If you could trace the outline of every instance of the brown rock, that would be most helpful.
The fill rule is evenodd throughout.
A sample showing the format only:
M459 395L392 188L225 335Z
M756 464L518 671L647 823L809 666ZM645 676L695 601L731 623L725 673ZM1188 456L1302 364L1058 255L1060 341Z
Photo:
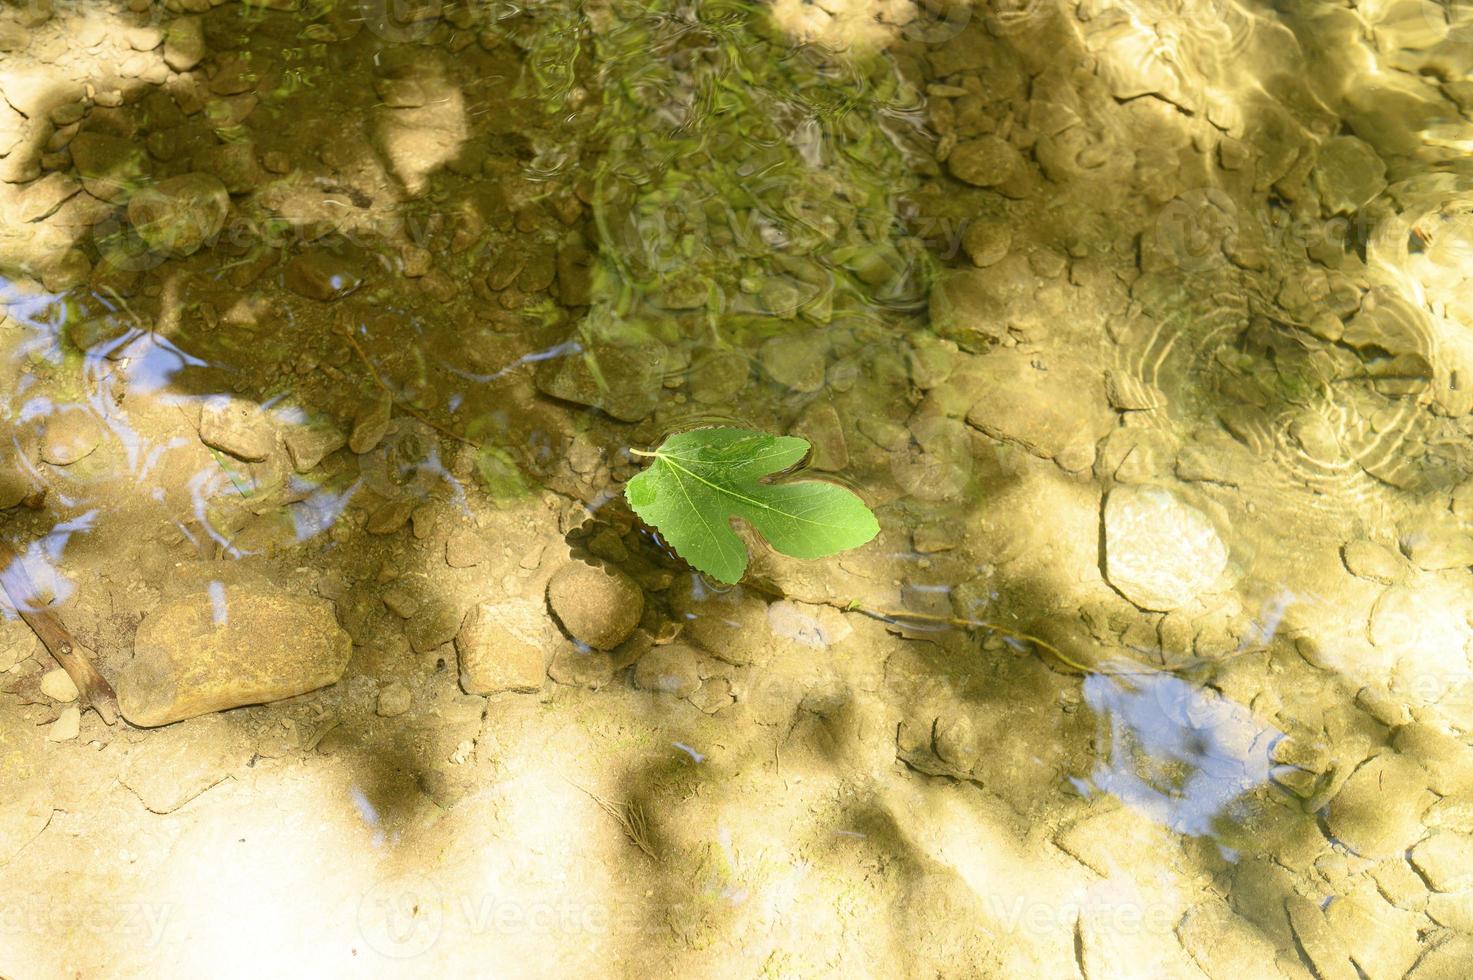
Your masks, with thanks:
M488 695L509 691L535 691L540 687L547 673L546 651L554 640L553 631L541 604L531 600L504 599L483 601L471 610L454 641L459 658L461 687L468 694Z
M343 674L351 649L351 638L337 623L330 602L259 589L239 588L214 584L209 590L160 606L143 620L134 639L134 658L123 670L118 687L120 709L130 723L146 727L158 726L214 711L289 698L333 683Z
M548 585L547 596L552 611L573 638L598 650L610 650L628 637L643 615L644 597L638 586L626 575L614 569L604 569L572 560L554 574Z

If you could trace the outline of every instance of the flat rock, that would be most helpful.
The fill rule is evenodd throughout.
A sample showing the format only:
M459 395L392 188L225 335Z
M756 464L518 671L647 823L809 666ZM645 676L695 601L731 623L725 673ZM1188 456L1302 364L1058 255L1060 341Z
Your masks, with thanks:
M1400 543L1403 552L1411 563L1421 569L1431 571L1473 567L1473 537L1451 521L1427 522L1402 532Z
M134 639L134 658L123 670L117 690L122 714L134 725L151 727L237 706L269 702L302 694L336 682L345 668L351 649L351 637L339 627L329 601L262 589L250 589L214 583L209 589L165 604L145 616Z
M347 438L337 425L326 419L316 419L305 424L291 427L284 434L284 441L294 469L298 473L305 473L315 468L327 457L347 445Z
M604 569L579 561L569 561L552 576L547 589L548 603L553 613L573 638L595 649L610 650L628 637L643 616L644 598L638 584L617 569Z
M1228 552L1211 521L1201 512L1180 500L1173 492L1163 489L1120 485L1109 492L1104 509L1105 571L1107 580L1120 593L1139 607L1150 611L1168 611L1183 606L1211 587L1227 567Z
M1473 937L1462 935L1449 935L1442 941L1428 949L1406 976L1406 980L1464 980L1468 975L1468 965L1473 962Z
M58 466L69 466L86 457L96 450L102 439L103 429L95 414L88 408L81 406L67 406L54 411L47 421L40 443L40 456L43 461Z
M1422 834L1421 815L1434 798L1427 787L1427 774L1418 764L1396 753L1386 752L1367 761L1351 775L1329 806L1326 823L1333 836L1359 855L1372 858L1387 858L1403 853Z
M663 344L652 338L642 343L620 344L593 342L584 350L570 351L567 355L543 360L534 374L536 387L545 394L565 401L597 408L616 419L631 422L643 420L656 409L664 383L667 352Z
M257 462L267 459L275 449L276 435L269 418L260 406L248 400L230 397L212 397L201 411L200 438L206 445L244 461Z
M1337 136L1327 141L1319 149L1314 178L1314 185L1326 214L1352 214L1386 190L1386 164L1370 145L1353 136Z
M1057 461L1072 472L1085 469L1094 464L1097 443L1116 426L1116 417L1106 401L1102 374L1075 360L1061 357L1047 359L1047 370L1036 367L1034 356L1010 351L1000 351L974 360L950 382L964 381L969 407L966 412L966 422L995 438L1019 444L1033 454Z
M1435 892L1455 892L1473 887L1473 836L1451 831L1437 831L1413 847L1410 853L1411 864Z
M45 740L52 742L60 742L69 741L77 738L80 732L80 707L73 705L64 709L48 729Z
M136 794L148 810L155 813L170 813L226 779L249 759L253 750L250 741L239 736L223 718L211 717L198 719L187 724L153 733L134 748L120 781Z
M1347 570L1357 577L1383 584L1393 584L1404 579L1408 568L1401 556L1385 546L1365 539L1356 539L1345 544L1342 549L1342 559Z
M541 604L535 600L508 599L485 600L471 609L454 640L459 662L461 687L467 694L490 695L510 691L537 691L547 675L547 651L554 640L554 632Z
M351 293L362 284L363 278L355 264L347 258L322 249L316 249L294 256L288 263L284 272L284 283L287 288L302 296L322 302L329 302Z
M75 684L65 670L59 667L45 673L40 682L40 688L43 694L57 702L68 703L77 700L79 692Z
M969 184L982 187L993 187L1006 183L1020 172L1024 165L1022 155L1010 142L994 136L985 136L977 139L960 142L953 148L947 159L947 166L952 175Z
M216 238L223 227L230 205L228 192L219 179L207 173L191 173L165 179L134 192L128 202L128 217L139 237L155 251L174 256L189 256Z
M15 216L21 222L31 222L40 220L50 215L69 199L81 190L80 184L71 176L58 172L52 172L26 185L15 198Z
M554 655L547 672L552 680L562 685L595 689L603 687L612 680L614 670L612 658L609 654L598 650L580 650L565 642Z

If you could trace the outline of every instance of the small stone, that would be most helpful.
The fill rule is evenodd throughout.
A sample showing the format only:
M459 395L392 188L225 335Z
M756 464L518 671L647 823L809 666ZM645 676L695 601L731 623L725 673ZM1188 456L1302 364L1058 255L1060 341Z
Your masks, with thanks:
M412 705L412 694L406 685L396 682L392 682L382 687L379 693L376 709L377 714L382 717L396 717L407 712Z
M963 237L962 244L964 250L975 266L983 268L995 265L1008 255L1012 241L1012 230L1004 223L978 219L969 224Z
M705 679L700 688L687 697L690 703L705 714L713 715L735 703L735 698L729 679L718 676Z
M580 650L565 643L555 654L547 670L548 676L557 683L569 686L597 689L609 683L613 676L613 662L609 654L599 650Z
M738 395L749 383L751 372L750 362L746 354L738 350L721 350L705 351L696 355L686 376L690 396L696 401L703 404L718 404L727 403Z
M1164 612L1181 607L1209 589L1226 569L1229 554L1211 521L1199 511L1181 501L1173 492L1163 489L1123 486L1110 490L1104 509L1104 545L1106 578L1115 589L1142 609Z
M123 35L130 47L136 51L145 52L155 50L163 40L163 33L156 27L144 25L129 28L125 30Z
M204 36L202 19L198 17L182 17L169 22L164 33L164 60L168 66L178 72L188 71L195 67L205 56L207 52Z
M213 94L224 96L234 96L250 93L256 90L261 80L261 64L249 54L239 53L221 57L219 67L210 80L209 87Z
M87 408L80 406L69 406L56 410L47 421L40 443L40 455L42 460L55 466L69 466L86 457L96 450L102 439L103 429L95 415Z
M355 416L351 433L348 440L348 448L356 454L365 454L373 451L379 444L387 433L392 413L392 401L385 396L361 403Z
M643 593L631 578L616 569L606 569L571 560L554 574L548 584L547 595L550 608L558 620L573 638L596 649L608 651L627 638L641 619L644 609Z
M144 727L159 726L209 712L292 697L336 682L346 666L353 640L338 625L329 601L270 590L214 585L208 591L169 602L150 612L139 625L134 641L134 659L124 667L117 689L120 709L129 722Z
M40 688L43 694L56 701L65 703L74 701L79 697L79 692L74 682L64 669L56 668L43 675L40 684Z
M592 342L580 356L547 358L540 363L534 377L538 389L551 396L578 404L597 407L620 421L637 422L649 416L659 404L665 379L667 349L657 340L650 339L635 343ZM596 376L589 366L590 361L598 365L601 375Z
M808 464L812 469L833 472L842 471L849 466L849 454L841 420L833 404L827 401L815 401L805 410L794 425L791 434L805 438L812 446Z
M65 708L48 729L45 739L50 742L62 742L72 740L78 737L80 730L80 709L77 705Z
M402 618L409 619L419 611L421 605L419 599L408 590L400 587L390 587L383 592L381 597L386 607L392 612Z
M267 459L276 447L276 434L269 418L260 406L247 400L231 397L212 396L201 411L200 438L205 445L247 462L258 462Z
M470 611L455 638L460 667L460 685L467 694L491 695L509 691L531 692L540 688L547 673L546 650L553 641L554 633L540 603L530 600L484 600Z
M1387 858L1403 853L1422 832L1419 816L1433 798L1426 785L1427 775L1416 763L1389 751L1371 759L1354 772L1330 803L1326 823L1331 833L1354 852L1364 857Z
M86 131L77 135L68 147L84 188L95 197L110 203L123 204L137 188L144 184L152 169L146 151L142 145L98 132Z
M1024 165L1022 157L1017 148L1005 140L994 136L986 136L981 138L958 143L947 158L947 166L952 175L965 182L979 187L992 187L1006 183L1021 171Z
M1427 523L1402 533L1400 543L1403 554L1418 568L1431 571L1465 568L1473 564L1473 537L1450 522Z
M347 439L338 427L329 420L319 419L304 425L292 427L285 432L284 441L296 473L305 473L315 468L329 455L346 445Z
M284 275L284 283L288 289L302 296L322 302L327 302L338 299L352 292L362 284L363 279L350 261L343 257L321 249L315 249L297 255L287 264Z
M388 500L371 512L364 528L371 534L380 535L394 534L406 525L412 515L415 505L413 500Z
M982 748L975 727L967 714L960 713L947 717L938 717L933 724L933 748L938 758L959 773L969 773L978 760Z
M1342 558L1347 570L1358 577L1382 584L1393 584L1402 580L1407 570L1405 562L1392 550L1382 545L1363 539L1346 542L1342 549Z
M128 217L139 236L153 250L175 256L188 256L214 240L223 227L229 208L229 196L224 185L215 177L205 173L192 173L162 180L154 185L137 190L128 202Z
M1410 853L1411 864L1435 892L1455 892L1473 887L1473 836L1450 831L1437 831L1414 846Z
M654 647L636 662L633 679L635 686L643 690L667 693L677 698L685 698L695 693L702 686L698 667L702 654L691 647L678 644Z

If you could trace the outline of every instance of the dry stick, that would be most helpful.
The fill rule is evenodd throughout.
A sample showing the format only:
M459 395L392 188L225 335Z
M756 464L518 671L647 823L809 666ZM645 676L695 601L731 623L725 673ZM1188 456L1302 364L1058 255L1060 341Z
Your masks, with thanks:
M605 812L614 818L620 825L628 839L640 850L653 860L657 856L650 842L648 824L643 810L636 804L612 801L605 798L569 779L562 777L571 785L585 793Z
M825 605L845 611L852 611L885 622L901 625L908 620L919 623L931 623L963 629L983 629L1041 648L1070 668L1084 674L1101 674L1109 676L1146 676L1162 674L1175 674L1179 671L1168 668L1157 668L1142 664L1138 670L1108 669L1098 666L1088 666L1068 656L1056 646L1035 636L987 621L907 611L892 611L873 609L853 602L844 604L834 600L822 599L809 599L799 596L792 596L773 586L757 585L753 587L784 599L789 599L814 605ZM1237 651L1234 657L1256 652L1263 648L1260 644Z
M117 721L117 701L115 691L80 650L79 646L49 604L43 606L36 604L38 591L15 552L8 544L0 542L0 585L23 620L37 635L56 661L69 675L86 703L93 707L106 724L111 725Z
M480 444L435 422L395 396L394 390L386 381L352 334L350 328L342 327L341 333L362 362L377 385L388 394L392 403L402 411L447 437L477 449L481 448Z

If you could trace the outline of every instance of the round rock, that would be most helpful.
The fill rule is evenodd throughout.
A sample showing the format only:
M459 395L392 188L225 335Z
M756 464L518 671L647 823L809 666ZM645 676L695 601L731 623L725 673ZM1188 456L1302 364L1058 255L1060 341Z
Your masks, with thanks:
M573 560L557 571L549 582L547 593L550 610L572 637L596 649L607 650L616 646L629 636L642 617L644 600L641 590L628 576L616 570L601 568Z
M1108 582L1133 604L1148 611L1169 611L1184 605L1212 586L1227 566L1228 551L1209 518L1165 489L1124 486L1111 490L1104 509L1105 567Z
M229 192L219 179L208 174L192 173L166 179L135 193L128 203L128 217L139 235L153 250L177 256L187 256L197 251L221 231L229 208Z

